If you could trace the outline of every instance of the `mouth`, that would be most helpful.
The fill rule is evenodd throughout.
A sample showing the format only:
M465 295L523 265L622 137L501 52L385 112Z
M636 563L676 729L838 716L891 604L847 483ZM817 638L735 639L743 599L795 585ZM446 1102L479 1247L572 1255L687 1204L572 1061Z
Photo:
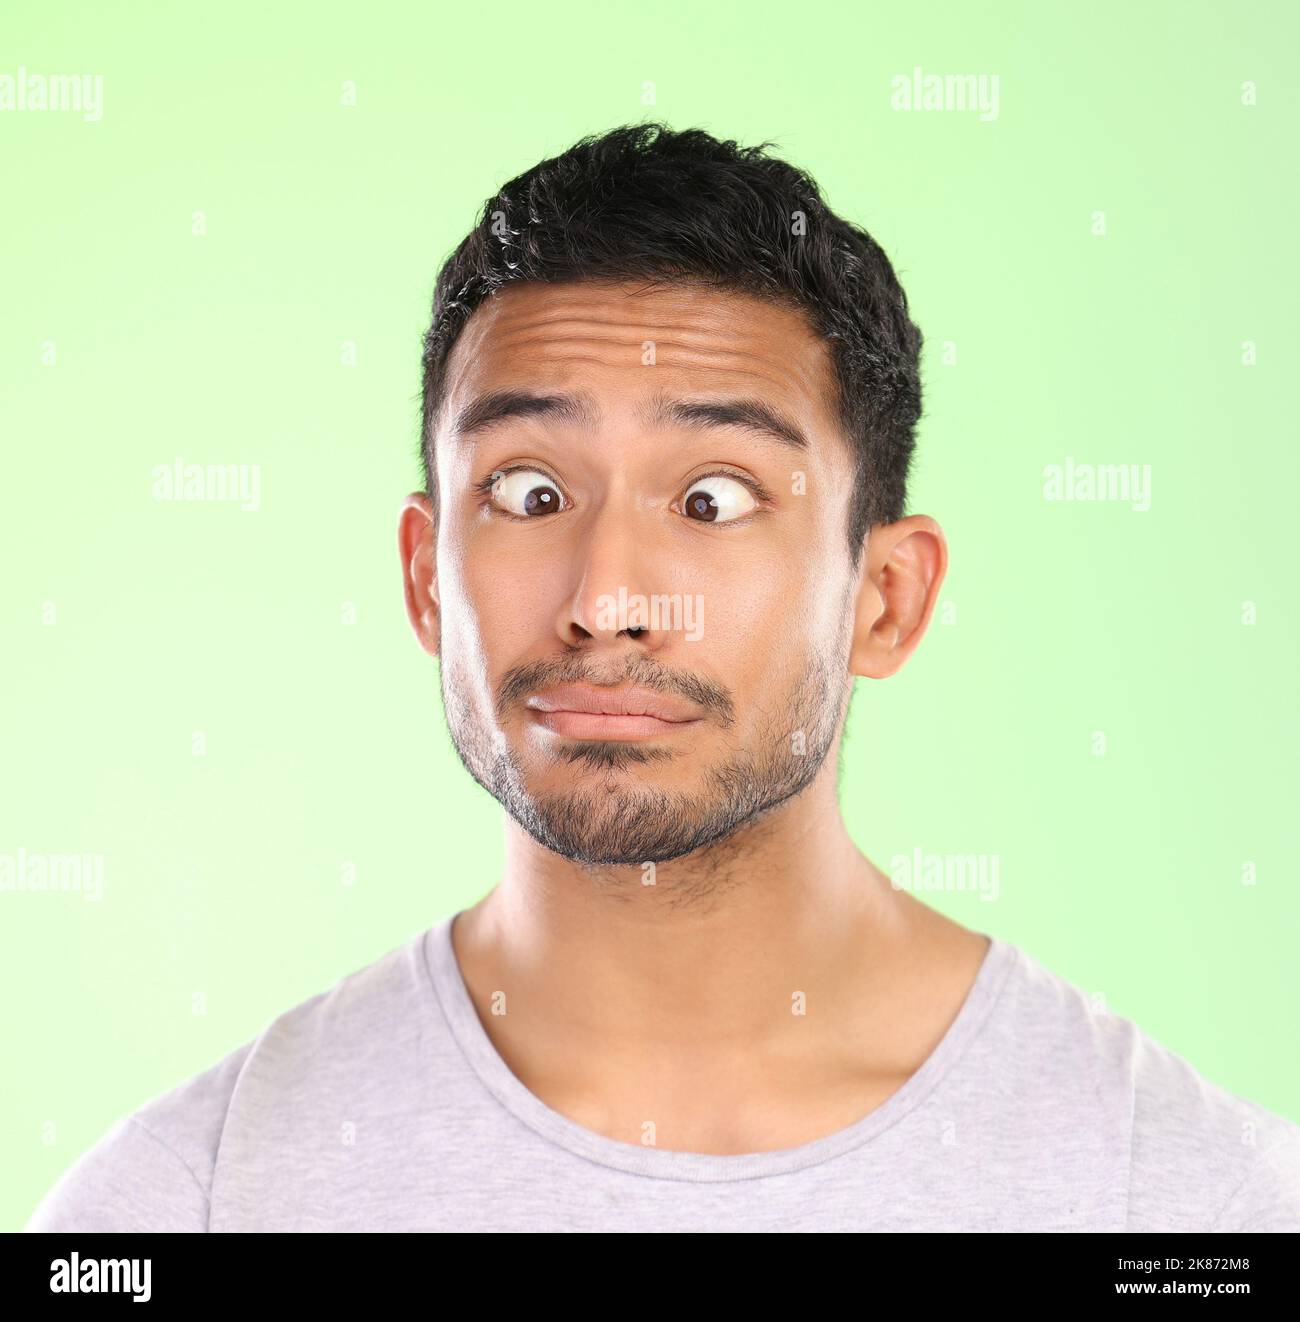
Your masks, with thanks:
M681 699L640 687L603 688L584 685L565 685L529 695L525 705L536 724L566 738L610 740L634 740L670 736L699 724L702 718L697 708Z

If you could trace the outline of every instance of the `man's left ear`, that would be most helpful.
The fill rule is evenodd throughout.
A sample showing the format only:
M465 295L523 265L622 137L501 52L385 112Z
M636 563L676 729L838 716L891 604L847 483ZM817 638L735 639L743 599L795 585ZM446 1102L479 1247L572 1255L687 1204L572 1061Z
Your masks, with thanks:
M857 596L849 667L851 674L883 679L900 669L924 636L949 563L946 540L938 522L925 515L914 515L890 524L875 525L869 532L866 560Z

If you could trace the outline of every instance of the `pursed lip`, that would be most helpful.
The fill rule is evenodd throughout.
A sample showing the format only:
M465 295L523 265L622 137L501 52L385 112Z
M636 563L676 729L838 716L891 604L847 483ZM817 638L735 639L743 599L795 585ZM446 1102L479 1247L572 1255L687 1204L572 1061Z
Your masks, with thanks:
M540 690L527 698L525 705L529 708L543 713L572 712L595 715L651 717L667 723L685 723L700 719L701 714L698 708L684 700L640 686L598 687L583 685L563 685Z

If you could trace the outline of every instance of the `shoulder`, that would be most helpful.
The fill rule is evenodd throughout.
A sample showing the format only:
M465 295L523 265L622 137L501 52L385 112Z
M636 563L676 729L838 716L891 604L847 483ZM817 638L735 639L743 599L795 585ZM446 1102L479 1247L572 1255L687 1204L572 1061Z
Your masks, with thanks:
M207 1069L115 1122L62 1176L38 1204L24 1228L28 1232L206 1231L213 1149L219 1137L234 1083L254 1044L250 1040Z
M1013 946L1015 964L1002 997L1003 1049L1015 1056L1046 1104L1069 1108L1072 1093L1074 1122L1106 1129L1115 1155L1115 1177L1126 1181L1125 1223L1130 1230L1300 1230L1300 1126L1212 1081L1186 1059L1127 1017L1110 1011L1101 994L1088 993Z
M233 1128L275 1127L293 1112L295 1099L326 1085L322 1077L341 1068L365 1077L365 1058L390 1036L401 1002L408 999L423 951L418 936L273 1019L262 1032L184 1082L155 1097L115 1123L51 1187L23 1226L27 1232L208 1231L214 1187Z
M1209 1079L1183 1056L1134 1026L1130 1031L1134 1096L1130 1228L1158 1230L1300 1230L1300 1125Z

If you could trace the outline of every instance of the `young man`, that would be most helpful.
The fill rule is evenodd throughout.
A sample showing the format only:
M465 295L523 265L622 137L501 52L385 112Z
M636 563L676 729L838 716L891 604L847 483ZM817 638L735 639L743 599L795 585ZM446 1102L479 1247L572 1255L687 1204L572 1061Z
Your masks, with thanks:
M853 844L837 803L837 751L855 676L889 677L920 644L947 568L944 534L930 517L903 514L919 402L919 335L887 258L868 235L830 213L809 178L759 149L644 124L589 139L504 186L440 273L424 358L424 491L406 501L398 530L407 612L421 647L438 657L447 719L463 765L507 810L506 871L486 897L289 1012L215 1066L121 1120L49 1193L28 1224L35 1230L1299 1230L1300 1126L1221 1090L1126 1019L1093 1011L1084 995L1010 944L952 922L894 885Z

